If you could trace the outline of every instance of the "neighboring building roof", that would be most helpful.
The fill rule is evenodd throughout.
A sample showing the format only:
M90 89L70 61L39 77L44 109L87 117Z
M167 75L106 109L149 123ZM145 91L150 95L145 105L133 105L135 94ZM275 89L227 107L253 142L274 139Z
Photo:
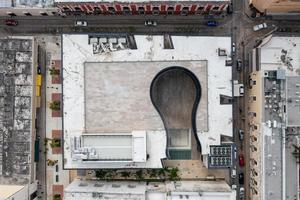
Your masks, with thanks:
M12 0L1 0L0 3L0 8L12 7Z
M15 6L18 7L45 7L52 6L54 4L54 0L15 0Z
M64 200L69 200L81 198L87 200L93 199L93 197L97 197L108 198L113 196L115 200L116 199L122 199L143 200L147 199L152 200L166 200L171 196L172 199L182 199L183 196L190 199L198 199L201 195L201 199L212 200L233 200L236 196L235 191L233 191L225 181L187 181L165 182L151 182L147 184L144 182L120 182L92 181L90 180L86 181L74 180L65 190Z
M0 59L3 63L0 63L0 136L0 146L1 150L0 155L0 183L5 184L23 184L28 183L31 179L32 161L33 157L31 152L32 136L32 118L34 115L32 114L33 100L33 84L34 72L32 67L34 60L33 51L34 53L34 44L32 38L28 37L24 38L18 37L20 38L14 38L0 39Z
M292 77L287 77L286 79L287 105L286 112L287 110L287 126L292 127L300 127L300 82L300 76L294 76Z
M260 12L270 14L274 14L279 13L288 14L295 13L300 11L300 5L298 1L294 1L278 0L250 0L250 3Z
M18 185L0 185L0 200L5 200L7 199L21 190L26 186Z

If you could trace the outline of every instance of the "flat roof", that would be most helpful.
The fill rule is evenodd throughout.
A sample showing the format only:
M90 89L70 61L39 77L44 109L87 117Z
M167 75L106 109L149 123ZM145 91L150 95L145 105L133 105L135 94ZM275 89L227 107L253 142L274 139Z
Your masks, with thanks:
M0 8L3 8L12 7L12 0L1 0L0 3Z
M209 154L209 145L220 145L221 135L232 136L232 105L220 105L220 95L232 96L231 67L225 67L226 56L218 56L217 48L222 48L230 52L231 41L230 37L214 37L172 36L174 49L163 49L164 43L163 36L155 36L135 35L135 41L138 49L127 49L98 54L93 54L93 46L89 44L89 36L84 34L76 35L64 34L63 39L63 53L64 81L63 85L64 107L64 131L65 147L70 145L72 138L89 132L110 133L130 132L136 130L145 130L149 138L165 138L165 131L161 120L150 99L149 88L154 76L161 70L170 66L183 66L192 71L202 83L202 96L197 114L197 128L202 148L202 154ZM69 149L65 148L64 156L67 160L65 167L80 166L80 164L75 165L71 162ZM155 147L163 146L159 151L165 151L165 140L156 140ZM90 70L87 81L83 70ZM89 119L98 119L94 122L85 119L90 115ZM92 101L105 102L94 105ZM201 51L201 46L206 47L205 51ZM155 143L147 144L147 148ZM134 114L128 117L127 113ZM116 110L108 110L113 107ZM85 104L90 102L90 105Z
M287 109L286 108L287 114L287 126L295 127L299 127L300 125L300 80L300 76L290 76L286 77L286 83Z
M33 88L33 78L34 48L32 37L20 38L12 38L0 39L0 131L0 136L1 140L0 147L0 183L5 184L24 184L30 181L31 167L31 159L32 128Z
M26 186L20 185L0 185L0 200L5 200L18 192L24 188Z
M135 199L139 199L160 200L164 200L169 199L166 197L171 195L172 199L183 199L179 197L188 196L192 199L199 197L199 193L201 193L202 198L208 200L234 200L236 197L235 191L233 191L225 181L178 181L174 182L170 181L164 182L152 182L148 183L141 181L137 182L129 181L120 182L116 181L113 182L89 180L83 181L76 179L71 184L67 186L65 190L64 197L66 200L76 198L92 199L90 194L93 193L96 197L98 193L103 197L114 195L115 198L124 198L128 196Z

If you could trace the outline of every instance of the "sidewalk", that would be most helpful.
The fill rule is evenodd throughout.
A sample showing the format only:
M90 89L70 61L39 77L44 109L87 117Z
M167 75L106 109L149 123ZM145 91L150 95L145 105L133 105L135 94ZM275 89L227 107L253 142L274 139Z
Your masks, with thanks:
M45 40L47 53L46 76L46 138L48 139L46 159L47 189L47 199L52 200L55 194L59 194L63 200L63 192L64 188L69 184L69 170L63 170L62 149L62 110L54 110L50 109L51 102L56 101L60 101L60 108L62 104L61 83L62 79L61 79L60 75L51 75L49 69L53 67L57 70L61 71L61 48L60 37L50 36L52 37L46 37Z

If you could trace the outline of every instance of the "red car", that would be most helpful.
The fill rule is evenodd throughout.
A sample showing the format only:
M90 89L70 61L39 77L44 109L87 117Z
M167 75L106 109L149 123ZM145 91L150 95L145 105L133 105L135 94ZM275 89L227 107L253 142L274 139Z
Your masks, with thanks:
M239 163L240 167L243 167L245 164L244 156L245 155L241 154L239 156Z
M6 19L5 22L6 25L9 26L16 26L18 23L18 21L11 19Z

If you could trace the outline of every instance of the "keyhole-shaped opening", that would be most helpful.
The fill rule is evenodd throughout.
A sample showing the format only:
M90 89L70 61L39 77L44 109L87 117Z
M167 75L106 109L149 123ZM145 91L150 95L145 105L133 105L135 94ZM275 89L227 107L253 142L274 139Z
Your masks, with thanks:
M196 118L197 109L201 96L201 86L199 81L195 75L189 70L185 68L176 66L167 68L159 72L154 78L151 84L150 92L151 100L160 115L160 116L163 121L167 134L167 155L168 159L182 160L197 159L201 150L200 143L197 136L196 122L195 118Z

